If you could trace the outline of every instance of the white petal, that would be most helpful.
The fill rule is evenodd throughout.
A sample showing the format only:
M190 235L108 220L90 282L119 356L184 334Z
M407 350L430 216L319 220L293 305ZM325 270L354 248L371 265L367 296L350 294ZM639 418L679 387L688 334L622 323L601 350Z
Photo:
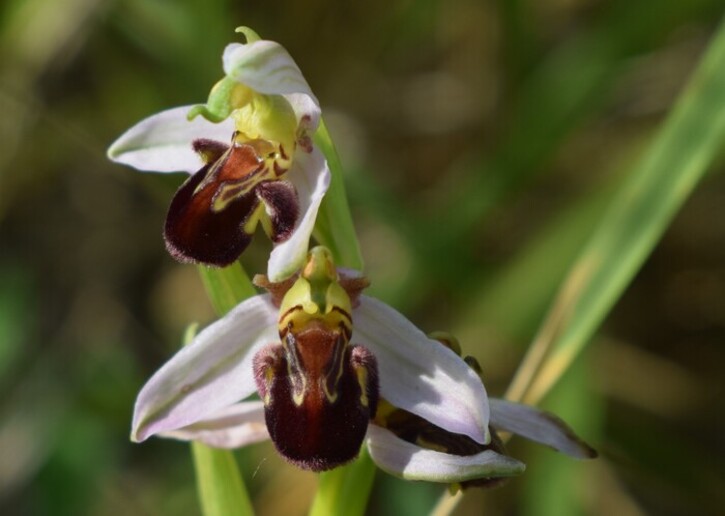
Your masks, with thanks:
M555 415L529 406L498 399L489 399L491 415L491 425L495 428L513 433L533 441L549 446L558 451L576 458L592 458L598 456L595 451L574 434L570 427Z
M193 140L201 138L216 140L226 143L230 141L234 131L234 121L229 119L217 124L211 123L199 115L189 122L186 115L193 106L182 106L161 112L145 119L133 126L117 139L109 148L107 154L111 160L130 166L142 171L161 172L195 172L203 166L201 159L191 146Z
M234 404L221 410L211 417L180 429L159 434L161 436L188 441L195 440L216 448L223 448L234 449L269 439L264 416L264 407L262 401L252 401Z
M278 43L265 40L260 40L247 44L234 43L227 46L224 51L223 58L223 65L226 75L260 93L284 95L291 104L296 113L298 122L305 116L309 117L311 131L315 130L319 120L320 112L319 103L297 65L287 51Z
M331 175L325 159L320 150L314 147L310 154L300 148L295 153L293 166L286 176L295 186L299 198L300 218L294 231L289 239L277 245L272 251L268 264L268 276L271 281L281 281L295 273L303 264L307 256L309 241L315 222L320 204L329 186Z
M258 92L265 94L283 94L302 93L314 98L313 94L296 63L283 46L276 42L265 40L259 40L248 44L234 43L227 45L223 54L223 67L226 74L239 82L248 86Z
M384 471L408 480L419 480L450 483L483 478L492 478L518 475L524 471L525 465L513 458L488 450L469 456L459 456L425 449L402 440L386 429L371 424L368 428L368 448L372 459Z
M156 372L139 393L135 406L131 438L135 441L141 441L156 433L176 430L212 416L222 409L249 396L256 390L252 368L252 356L260 347L279 340L277 329L277 310L271 303L268 294L247 299L222 318L206 328Z
M353 320L354 330L352 342L364 345L376 356L379 370L381 395L392 404L422 417L447 431L467 435L476 441L485 444L491 440L488 430L489 411L486 392L480 379L460 357L437 341L430 339L398 312L381 302L366 296L361 296L359 306L353 310Z

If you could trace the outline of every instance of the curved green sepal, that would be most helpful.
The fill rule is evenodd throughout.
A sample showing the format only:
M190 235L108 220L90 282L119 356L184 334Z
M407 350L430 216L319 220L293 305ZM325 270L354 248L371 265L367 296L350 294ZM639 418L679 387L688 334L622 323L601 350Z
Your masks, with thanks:
M245 35L247 44L255 42L261 40L261 38L255 31L248 27L244 26L240 26L235 29L235 32L243 34Z
M200 104L192 107L189 111L186 118L190 121L200 115L207 120L213 123L219 123L223 121L226 117L217 115L208 109L206 105Z

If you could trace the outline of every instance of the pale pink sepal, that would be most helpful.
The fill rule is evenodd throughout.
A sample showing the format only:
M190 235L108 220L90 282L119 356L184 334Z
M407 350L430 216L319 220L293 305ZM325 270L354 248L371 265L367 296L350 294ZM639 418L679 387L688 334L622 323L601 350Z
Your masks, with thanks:
M437 341L429 338L401 314L384 303L366 296L360 296L360 304L353 312L354 329L351 343L366 346L376 357L379 370L381 396L395 406L413 413L450 432L467 435L481 444L487 444L491 439L488 431L489 411L486 392L480 379L460 357Z
M530 406L493 398L489 400L491 415L491 425L497 429L513 433L532 441L543 444L572 457L582 459L593 458L597 456L597 452L579 438L568 425L557 416Z
M133 167L141 171L152 172L183 172L194 173L204 165L201 158L192 148L192 141L202 138L215 140L225 143L230 142L235 129L231 118L217 124L210 122L199 115L189 122L187 115L192 106L182 106L163 111L138 122L119 137L108 149L107 155L113 161Z
M172 438L187 441L198 441L212 447L219 448L235 449L269 439L269 435L264 418L264 407L262 401L250 401L235 404L225 408L208 418L180 429L158 434L162 437Z
M277 310L271 303L268 295L246 299L226 315L200 332L189 345L184 347L152 376L140 392L135 405L131 437L135 441L142 441L154 434L176 430L213 416L223 409L244 399L256 391L252 370L252 359L257 350L265 345L279 341L277 329Z
M525 469L525 465L516 459L496 453L492 449L470 456L461 456L425 449L400 439L388 430L371 424L368 428L367 443L371 458L379 467L390 474L411 480L451 483L483 478L494 478L520 475Z

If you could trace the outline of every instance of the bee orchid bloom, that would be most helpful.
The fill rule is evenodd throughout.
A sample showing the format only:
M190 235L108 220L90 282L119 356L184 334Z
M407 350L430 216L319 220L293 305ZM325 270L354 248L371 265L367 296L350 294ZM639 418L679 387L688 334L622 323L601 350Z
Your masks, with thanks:
M268 274L275 281L294 274L304 260L319 205L330 183L330 173L323 155L311 142L320 120L319 103L292 58L280 44L260 39L251 29L239 28L247 37L247 44L234 43L227 46L223 55L224 78L214 86L205 105L184 106L164 111L143 120L129 129L112 144L108 151L109 159L143 171L160 172L187 172L191 174L174 196L167 215L164 232L167 249L179 261L224 267L235 261L249 244L258 223L276 244L269 261Z
M368 281L353 271L336 269L326 248L312 248L300 273L280 283L260 276L254 281L270 292L244 301L218 321L207 327L157 371L138 394L130 438L138 443L153 435L186 440L197 440L216 447L234 448L271 438L282 456L302 468L319 471L336 467L354 458L366 440L374 461L385 470L405 478L443 482L512 476L524 471L523 463L484 447L490 442L490 405L481 379L457 353L428 337L394 309L361 293ZM480 451L465 456L428 449L401 439L376 416L378 402L384 401L453 434L462 435L481 446ZM531 414L517 412L518 405L497 405L502 427L545 442L565 440L559 426L529 418ZM261 400L243 401L257 391ZM525 427L529 423L537 426L535 431Z

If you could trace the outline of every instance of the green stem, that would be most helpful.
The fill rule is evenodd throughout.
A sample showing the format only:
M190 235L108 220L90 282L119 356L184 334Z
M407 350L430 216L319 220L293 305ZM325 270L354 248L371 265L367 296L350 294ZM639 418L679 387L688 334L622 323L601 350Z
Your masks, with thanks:
M225 450L212 448L198 442L192 442L191 445L202 512L204 516L212 516L253 515L254 511L237 465L234 455L229 450Z
M248 276L239 263L239 261L225 268L212 268L199 265L198 270L205 287L208 296L215 310L219 316L222 316L243 300L253 296L257 293Z
M197 485L203 516L253 515L254 511L233 453L228 450L216 449L194 441L191 445L196 475ZM198 269L210 300L219 316L224 315L241 301L256 294L255 290L243 268L238 262L222 269L211 268L200 266Z
M310 511L310 516L334 516L338 515L351 516L360 516L364 514L375 474L375 467L364 446L358 459L351 464L320 474L317 493Z
M314 138L315 144L319 147L327 160L332 176L330 186L320 207L315 225L314 235L318 242L332 251L338 265L359 270L363 269L363 259L355 231L345 191L342 164L324 122L322 120Z

